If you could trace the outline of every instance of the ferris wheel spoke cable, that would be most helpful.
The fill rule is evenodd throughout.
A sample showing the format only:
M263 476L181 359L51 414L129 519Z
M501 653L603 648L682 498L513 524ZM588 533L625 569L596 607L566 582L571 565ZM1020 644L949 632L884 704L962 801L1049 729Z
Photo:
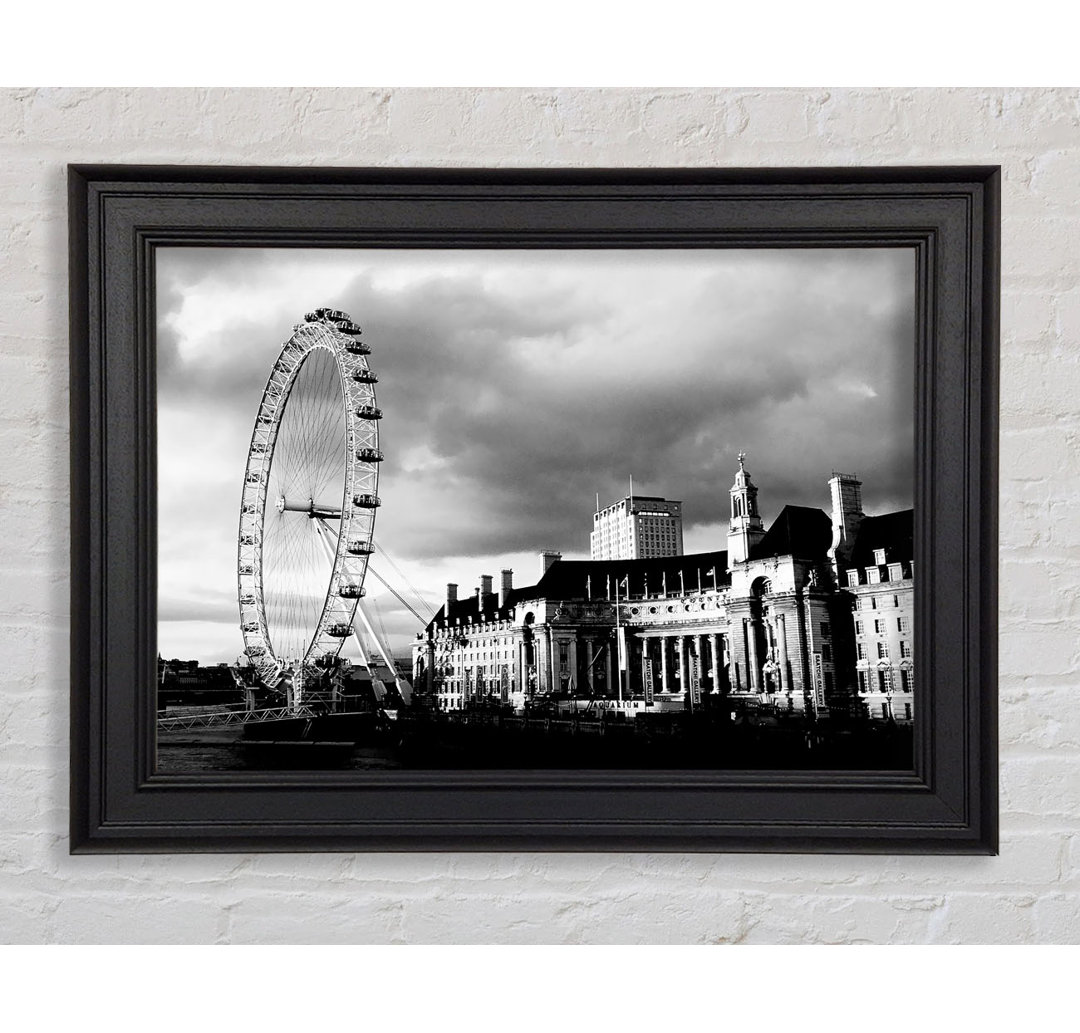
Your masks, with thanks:
M399 567L380 541L376 546L379 556L386 561L412 594L416 603L423 609L428 611L430 615L426 619L417 614L418 618L425 624L435 617L437 612L424 597L419 590L408 578Z

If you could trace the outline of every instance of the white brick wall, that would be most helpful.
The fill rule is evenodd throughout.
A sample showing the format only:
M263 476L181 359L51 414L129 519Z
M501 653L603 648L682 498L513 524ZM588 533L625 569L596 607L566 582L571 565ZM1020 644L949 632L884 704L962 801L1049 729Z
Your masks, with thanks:
M0 647L4 673L0 710L0 942L1075 942L1080 936L1080 640L1076 630L1080 583L1080 90L772 90L768 91L380 90L8 90L0 91ZM506 166L581 165L797 165L993 163L1003 164L1001 620L1002 854L996 858L608 855L67 856L67 416L65 164L69 162Z

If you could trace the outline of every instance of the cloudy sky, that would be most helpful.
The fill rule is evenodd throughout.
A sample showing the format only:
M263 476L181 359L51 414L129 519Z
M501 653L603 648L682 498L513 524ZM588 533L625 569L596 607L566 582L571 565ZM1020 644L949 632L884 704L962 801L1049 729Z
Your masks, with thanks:
M511 566L518 586L536 582L540 549L557 548L568 558L587 558L593 509L625 497L632 474L636 493L683 499L686 552L723 548L736 454L746 450L766 525L787 502L829 509L827 481L833 469L860 475L868 514L911 506L913 485L914 252L907 250L444 251L165 249L158 252L159 446L159 647L163 656L231 662L242 649L236 604L236 539L242 476L255 413L273 360L303 314L320 304L346 310L362 325L380 383L382 467L374 568L410 599L414 586L435 610L449 580L470 591L480 576ZM420 622L369 576L370 612L398 652L406 649Z

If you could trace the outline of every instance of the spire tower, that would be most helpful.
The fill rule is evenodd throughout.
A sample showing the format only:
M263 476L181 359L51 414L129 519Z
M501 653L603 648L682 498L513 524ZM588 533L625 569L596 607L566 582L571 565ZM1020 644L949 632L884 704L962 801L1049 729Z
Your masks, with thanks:
M746 453L740 452L738 456L739 468L730 492L731 513L728 536L728 564L742 563L749 559L752 547L765 536L765 531L758 511L757 500L758 489L752 482L749 471L745 467Z

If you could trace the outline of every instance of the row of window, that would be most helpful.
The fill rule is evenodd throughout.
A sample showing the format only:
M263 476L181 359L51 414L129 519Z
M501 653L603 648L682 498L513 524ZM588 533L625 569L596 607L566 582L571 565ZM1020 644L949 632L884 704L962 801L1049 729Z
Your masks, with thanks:
M855 610L862 610L866 608L865 605L866 598L869 598L869 608L874 609L885 608L890 602L893 607L900 607L900 596L895 594L891 596L882 596L856 597L854 607Z
M872 692L885 693L892 692L894 685L894 671L890 668L885 668L874 671L858 671L859 692L866 693ZM899 689L907 694L912 691L913 681L912 671L901 668L899 672Z
M889 659L888 644L880 641L876 643L877 659ZM910 658L912 655L911 643L906 640L900 640L900 658ZM864 660L869 659L868 649L865 643L859 642L857 645L857 659Z
M892 582L904 580L902 565L898 563L887 564L883 575L882 567L874 566L865 568L865 582L860 582L860 573L858 569L848 570L848 581L849 587L858 587L860 583L875 584Z
M887 633L888 629L887 619L884 618L874 619L874 632L879 635ZM910 618L905 616L896 618L898 632L903 633L910 633ZM864 622L861 620L855 620L855 631L857 635L864 635Z

